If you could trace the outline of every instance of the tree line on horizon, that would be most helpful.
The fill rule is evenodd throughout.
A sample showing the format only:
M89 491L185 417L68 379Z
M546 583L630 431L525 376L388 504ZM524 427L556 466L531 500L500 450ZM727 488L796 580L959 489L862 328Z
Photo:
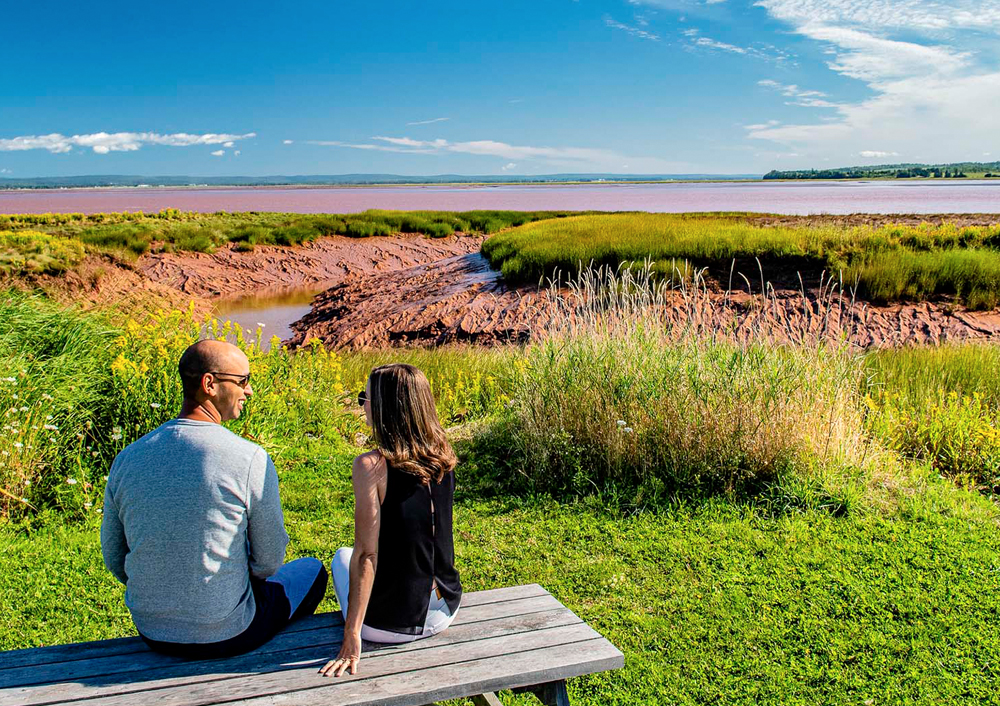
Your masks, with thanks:
M970 176L987 178L1000 177L1000 161L992 162L964 162L944 164L893 164L873 166L857 166L815 170L771 170L763 176L763 180L798 179L877 179L934 178L970 178Z

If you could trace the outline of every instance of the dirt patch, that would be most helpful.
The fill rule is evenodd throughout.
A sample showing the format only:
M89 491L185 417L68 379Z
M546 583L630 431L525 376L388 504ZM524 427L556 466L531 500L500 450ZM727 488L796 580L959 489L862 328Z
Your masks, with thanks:
M819 215L803 216L771 215L751 216L747 220L761 225L798 227L807 226L827 226L850 227L862 226L877 227L889 225L900 225L915 226L925 223L935 225L949 223L960 227L973 226L988 226L1000 223L1000 215L996 214L865 214L860 213L843 215Z
M258 246L251 252L241 252L228 245L211 254L186 252L150 254L140 259L136 269L145 279L193 296L208 298L235 298L269 289L301 287L323 283L334 283L348 276L396 270L453 256L478 251L483 240L481 236L459 235L442 238L429 238L417 234L367 238L327 237L296 247Z
M404 345L439 345L455 341L485 344L529 340L565 318L564 307L550 290L533 287L508 288L478 252L401 270L348 277L316 298L311 312L291 326L295 333L288 343L295 348L316 337L329 347L355 349ZM671 294L662 318L739 338L763 327L778 340L805 341L819 337L844 338L865 348L966 340L1000 338L1000 312L969 312L944 303L919 303L877 307L840 298L831 304L815 284L804 291L781 288L763 299L754 283L755 293L710 289L694 304L681 293Z

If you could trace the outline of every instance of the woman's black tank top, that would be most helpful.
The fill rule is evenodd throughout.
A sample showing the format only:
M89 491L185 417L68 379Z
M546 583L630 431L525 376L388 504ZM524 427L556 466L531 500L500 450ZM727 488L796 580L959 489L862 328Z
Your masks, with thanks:
M419 634L423 628L428 607L432 583L436 579L437 587L453 615L461 602L462 588L454 563L452 512L455 483L454 473L447 473L440 483L423 484L416 476L388 467L387 472L387 488L381 507L376 574L364 622L369 627L405 634Z

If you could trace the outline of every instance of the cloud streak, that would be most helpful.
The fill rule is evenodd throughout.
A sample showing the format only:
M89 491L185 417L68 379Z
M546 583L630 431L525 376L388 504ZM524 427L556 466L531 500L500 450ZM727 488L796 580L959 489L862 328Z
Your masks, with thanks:
M650 173L690 168L689 164L652 157L626 157L612 150L600 148L538 146L517 145L493 140L482 140L454 142L443 139L419 140L408 137L374 136L369 143L354 143L339 141L316 140L307 142L313 145L405 154L434 155L457 154L500 158L515 165L525 161L539 161L547 164L582 169L618 171L626 161L633 170Z
M406 123L407 126L413 126L426 125L431 124L438 123L450 120L450 118L446 117L441 117L427 120L411 122Z
M608 16L604 18L607 27L625 32L635 37L656 42L660 41L660 37L656 34L638 27L632 26L619 22Z
M162 134L150 132L126 132L112 133L101 132L97 133L68 136L57 133L16 137L7 139L0 138L0 151L23 151L41 149L54 154L70 153L74 147L87 148L98 154L106 154L110 152L131 152L139 150L143 145L155 145L177 147L224 144L255 137L257 133L235 134L222 134L208 133L199 135L186 133Z

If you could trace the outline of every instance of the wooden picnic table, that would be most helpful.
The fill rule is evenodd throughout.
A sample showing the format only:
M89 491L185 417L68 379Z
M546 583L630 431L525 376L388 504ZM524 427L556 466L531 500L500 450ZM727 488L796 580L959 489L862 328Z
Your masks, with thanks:
M504 688L535 692L546 704L569 704L564 681L568 678L623 667L623 654L538 584L464 594L460 611L451 627L439 635L399 646L366 645L358 674L333 678L319 677L317 669L336 654L343 635L343 620L339 612L314 615L292 624L265 645L247 654L226 659L193 661L154 653L137 637L0 652L0 706L48 706L56 703L83 706L202 706L225 704L311 706L416 706L446 699L472 697L477 705L500 704L493 693Z

